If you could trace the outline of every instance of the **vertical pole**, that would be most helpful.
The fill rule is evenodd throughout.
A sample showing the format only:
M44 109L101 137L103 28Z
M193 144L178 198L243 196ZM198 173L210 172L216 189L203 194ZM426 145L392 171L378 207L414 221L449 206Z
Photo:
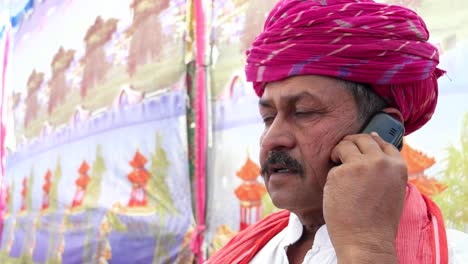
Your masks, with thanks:
M196 64L196 75L195 120L195 180L197 215L198 225L196 231L197 235L195 238L196 251L198 263L203 263L204 259L202 246L203 244L203 232L205 228L206 178L206 163L207 141L207 115L206 108L207 104L206 95L206 78L205 51L205 16L202 0L194 0L195 30Z

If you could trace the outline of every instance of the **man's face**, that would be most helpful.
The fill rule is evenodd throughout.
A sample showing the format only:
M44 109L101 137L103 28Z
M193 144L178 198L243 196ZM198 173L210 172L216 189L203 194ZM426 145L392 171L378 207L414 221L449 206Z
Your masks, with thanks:
M274 204L278 207L295 212L306 210L321 210L323 190L328 172L334 165L330 159L330 155L332 150L345 135L357 133L362 124L357 118L357 112L356 105L350 91L346 90L342 82L336 79L321 76L309 75L307 76L296 76L280 81L268 83L259 103L260 112L265 124L265 128L260 140L260 161L266 186Z

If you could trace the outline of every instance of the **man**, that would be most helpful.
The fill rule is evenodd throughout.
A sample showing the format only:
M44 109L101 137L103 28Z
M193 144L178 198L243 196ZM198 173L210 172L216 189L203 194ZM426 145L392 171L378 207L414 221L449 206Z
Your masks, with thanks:
M423 20L412 11L402 7L375 3L370 0L282 0L271 11L265 23L264 30L256 39L247 54L246 75L260 98L259 107L265 126L261 139L260 161L266 186L274 204L285 210L270 216L240 233L207 262L216 263L448 263L446 234L440 210L433 202L407 183L407 168L397 148L386 142L377 133L365 134L359 133L370 118L378 112L384 112L403 123L407 134L417 130L431 118L437 102L437 80L444 72L436 67L438 63L438 50L427 42L429 35Z

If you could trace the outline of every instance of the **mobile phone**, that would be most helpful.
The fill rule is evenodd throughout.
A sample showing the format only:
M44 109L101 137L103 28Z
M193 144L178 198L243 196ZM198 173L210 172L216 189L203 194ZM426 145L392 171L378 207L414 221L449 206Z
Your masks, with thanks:
M403 146L403 138L405 131L403 124L388 114L383 112L378 112L367 122L366 126L362 129L362 133L368 133L375 132L379 134L379 136L387 142L394 145L400 152Z

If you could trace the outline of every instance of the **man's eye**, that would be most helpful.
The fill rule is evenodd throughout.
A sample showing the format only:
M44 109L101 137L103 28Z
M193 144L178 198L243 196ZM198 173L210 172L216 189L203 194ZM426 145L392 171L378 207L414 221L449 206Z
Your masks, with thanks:
M262 117L262 118L265 125L268 125L272 123L274 119L274 116L266 116Z
M310 116L311 115L315 114L315 112L311 111L296 111L295 114L295 116L302 117Z

